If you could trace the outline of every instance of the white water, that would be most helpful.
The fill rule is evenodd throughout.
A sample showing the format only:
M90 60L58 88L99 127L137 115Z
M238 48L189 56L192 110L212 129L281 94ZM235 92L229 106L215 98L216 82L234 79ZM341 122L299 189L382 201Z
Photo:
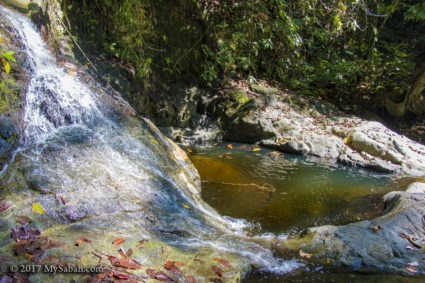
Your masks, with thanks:
M27 53L32 76L26 96L24 145L17 151L27 162L32 169L19 170L27 172L30 177L41 172L49 181L48 186L66 198L73 200L75 211L73 215L65 214L53 210L49 213L67 221L78 221L88 216L125 212L136 212L150 208L149 214L156 219L158 227L151 228L140 223L140 231L157 234L159 229L166 230L183 230L188 234L183 238L159 234L159 237L168 243L184 247L197 248L212 247L218 250L239 254L250 259L259 266L278 272L287 272L299 266L296 262L287 262L274 258L270 251L249 240L244 231L246 224L242 221L222 217L196 197L190 195L186 175L181 178L171 173L180 171L179 164L169 158L169 144L161 135L146 127L141 120L137 126L122 125L117 117L113 115L104 100L105 92L93 92L99 86L94 82L86 83L57 64L35 27L28 18L0 6L0 14L11 22L21 37ZM119 219L108 219L110 225L125 230L134 224ZM183 207L182 203L187 203L195 209L188 210ZM49 210L47 196L45 207ZM16 166L12 163L10 171Z

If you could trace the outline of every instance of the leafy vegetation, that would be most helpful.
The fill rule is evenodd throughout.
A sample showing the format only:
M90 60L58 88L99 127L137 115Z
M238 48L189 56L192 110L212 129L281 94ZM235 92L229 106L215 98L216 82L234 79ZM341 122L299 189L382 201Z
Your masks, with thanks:
M362 0L308 0L294 1L272 0L268 1L248 0L244 1L228 0L164 0L160 1L142 0L85 0L75 1L63 0L62 5L77 24L73 26L74 30L100 45L108 52L118 58L138 77L147 77L154 71L169 79L182 78L215 87L231 78L246 78L252 81L261 78L282 82L309 95L320 96L335 100L340 104L351 104L353 99L378 101L385 97L390 97L392 101L399 102L405 97L414 81L414 76L425 56L423 52L425 43L421 33L425 27L425 6L422 0L386 0L382 1Z

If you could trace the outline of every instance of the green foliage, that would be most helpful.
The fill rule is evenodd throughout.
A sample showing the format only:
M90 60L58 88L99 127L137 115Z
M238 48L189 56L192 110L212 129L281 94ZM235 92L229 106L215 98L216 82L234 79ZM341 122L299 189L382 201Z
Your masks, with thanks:
M15 62L16 62L15 57L14 59L13 54L16 52L11 51L7 51L1 54L0 53L1 61L2 63L7 74L8 73L10 72L10 61Z
M272 0L267 1L249 0L244 1L228 0L165 0L161 1L145 0L81 0L77 1L63 0L64 6L69 13L77 16L81 13L85 16L79 27L94 42L100 42L105 50L120 59L123 63L132 65L139 77L148 76L154 70L160 72L165 79L184 78L214 86L236 75L247 78L252 81L257 77L283 82L307 94L320 96L329 95L340 98L359 90L364 95L376 98L391 92L396 96L409 90L418 50L409 45L400 26L416 35L425 28L424 22L419 22L417 26L407 26L406 20L423 20L425 16L425 3L420 0L386 0L380 1L364 0L306 0L294 1Z

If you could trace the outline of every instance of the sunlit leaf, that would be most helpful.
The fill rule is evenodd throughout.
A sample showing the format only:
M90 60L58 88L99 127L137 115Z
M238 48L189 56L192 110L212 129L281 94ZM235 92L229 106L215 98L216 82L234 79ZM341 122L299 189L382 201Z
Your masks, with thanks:
M152 142L156 144L158 144L158 141L154 139L151 139Z
M122 238L116 238L113 242L114 245L119 245L123 244L126 240Z
M44 209L39 203L34 203L32 207L33 211L37 213L42 214L42 215L45 214Z
M185 203L185 204L182 205L187 209L191 208L190 207L189 205Z
M233 149L233 145L232 144L229 144L228 143L227 148L232 149Z
M255 152L256 151L260 151L262 149L260 148L254 148L253 151Z
M305 253L301 250L300 249L299 254L301 257L311 259L312 258L312 254L306 253Z
M4 60L3 63L6 73L10 73L10 66L8 62L9 61Z

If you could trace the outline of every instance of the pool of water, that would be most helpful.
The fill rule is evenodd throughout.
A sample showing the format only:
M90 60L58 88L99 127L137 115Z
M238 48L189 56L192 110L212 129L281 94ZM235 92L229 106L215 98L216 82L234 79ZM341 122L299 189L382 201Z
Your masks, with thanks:
M364 170L345 167L321 160L308 157L303 157L279 153L261 148L240 144L224 144L208 148L190 149L190 157L200 174L202 181L202 198L220 213L231 217L245 219L254 224L253 233L264 233L269 232L277 234L297 232L308 227L330 224L340 225L348 223L376 217L382 213L383 206L382 195L401 186L402 180L386 174L379 174Z

